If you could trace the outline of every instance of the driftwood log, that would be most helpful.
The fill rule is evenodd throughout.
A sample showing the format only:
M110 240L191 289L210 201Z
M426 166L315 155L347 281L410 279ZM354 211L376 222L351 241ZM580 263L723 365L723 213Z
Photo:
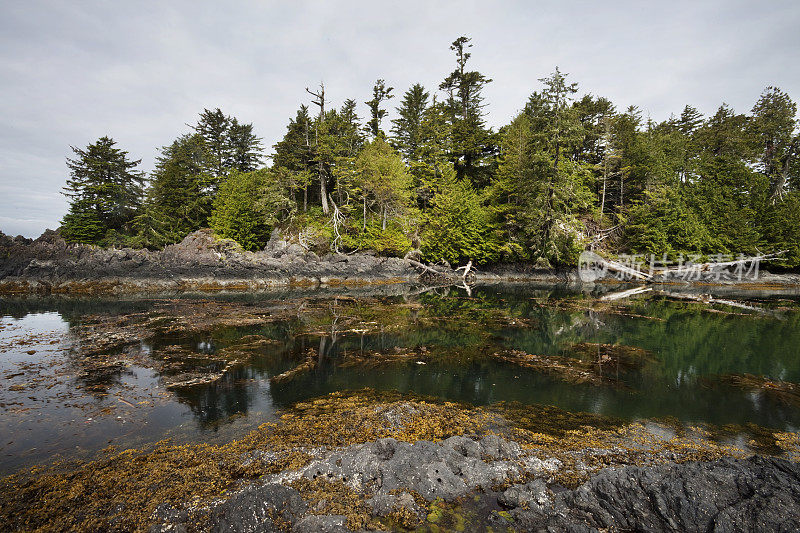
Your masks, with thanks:
M475 282L475 275L471 260L464 266L453 269L447 269L442 267L431 265L426 265L416 260L408 259L409 263L420 272L419 281L425 285L438 286L448 286L452 285L469 286Z

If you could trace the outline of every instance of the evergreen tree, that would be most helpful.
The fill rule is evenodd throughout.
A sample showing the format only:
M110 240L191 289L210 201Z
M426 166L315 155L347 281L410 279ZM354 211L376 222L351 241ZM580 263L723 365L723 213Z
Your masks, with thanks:
M419 159L415 161L409 161L410 171L419 206L423 208L427 207L434 194L436 180L441 177L444 169L453 167L449 160L452 127L448 119L449 113L446 104L437 100L435 95L431 103L424 111L420 126L419 143L417 150Z
M595 98L590 95L586 95L581 99L574 102L573 106L577 119L580 123L583 136L582 142L574 144L572 159L578 161L583 161L595 165L600 165L603 159L606 148L604 140L608 124L615 114L615 107L608 99L601 97Z
M356 102L351 99L347 99L338 112L333 112L329 115L327 134L325 140L329 147L328 149L332 155L330 163L330 171L335 181L334 189L337 203L341 205L346 201L352 191L356 171L355 166L356 157L364 144L364 138L361 132L360 120L356 112Z
M233 169L245 172L255 169L263 160L261 140L253 132L253 124L241 124L236 117L227 116L218 108L213 111L206 109L201 113L198 123L192 128L203 140L206 152L204 172L217 179L211 185L215 189L220 179Z
M565 75L557 68L551 76L540 80L544 85L543 91L532 95L524 112L529 116L532 129L531 150L531 165L532 183L526 188L526 226L535 258L546 258L550 263L567 263L576 260L577 233L573 213L579 210L586 210L592 202L590 186L592 179L589 165L571 160L570 155L575 153L575 147L583 141L583 129L576 109L572 104L573 96L577 91L577 84L567 82Z
M760 151L759 168L769 178L771 190L771 202L775 203L782 199L790 183L792 171L797 171L797 160L800 153L800 136L797 132L798 122L796 116L797 106L786 93L775 87L768 87L762 94L752 111L753 115L751 127Z
M646 192L644 200L635 202L630 210L626 231L627 242L633 252L653 254L660 258L664 253L674 258L679 253L707 253L716 249L713 239L682 191L674 188L659 188Z
M751 164L747 117L736 113L724 104L693 134L693 141L698 151L697 178L692 187L697 211L711 234L717 241L719 252L755 254L763 243L760 220L768 199L768 181L765 176L754 171Z
M77 157L66 160L71 173L63 192L70 200L70 210L62 221L62 233L67 241L97 244L112 233L129 235L132 222L140 203L144 178L142 173L135 170L141 160L130 161L127 152L115 147L116 142L105 135L84 149L70 147Z
M689 105L686 105L683 110L677 123L680 133L686 136L692 136L699 128L703 123L703 115L695 108Z
M393 140L398 150L409 163L421 162L420 150L423 142L423 122L428 104L429 94L420 83L416 83L404 95L401 105L396 110L399 116L392 121Z
M365 102L370 109L371 117L365 129L374 138L385 135L380 128L380 124L382 120L388 113L386 110L381 108L381 103L385 100L391 99L395 96L391 94L393 87L386 87L384 79L378 79L373 88L373 98L369 101Z
M641 111L635 106L629 106L624 113L617 115L612 123L612 132L619 157L619 169L616 175L617 179L611 181L615 194L617 211L621 213L624 209L626 199L630 196L634 196L633 192L640 193L643 189L639 176L643 151L639 129L642 123Z
M389 218L401 216L408 208L410 200L411 179L399 154L381 137L378 137L366 145L357 158L356 165L358 176L356 184L359 190L362 201L362 208L363 228L367 223L367 212L369 205L373 204L377 206L381 222L381 228L385 230Z
M227 134L227 144L228 160L225 167L238 170L241 172L247 172L255 170L259 167L263 160L261 139L254 134L252 124L240 124L236 118L231 118Z
M312 146L313 127L312 120L309 114L307 106L301 105L294 119L290 121L283 139L274 145L273 167L284 169L286 177L290 182L290 186L293 192L298 190L302 195L302 202L296 201L303 204L303 212L307 210L309 199L309 188L313 180L314 156L314 150Z
M466 66L471 54L467 51L471 46L469 38L461 36L452 43L450 48L455 52L457 67L438 87L447 94L446 104L452 129L450 144L450 158L456 170L459 179L468 178L476 185L483 186L488 183L492 167L491 159L496 153L494 137L491 131L485 127L482 90L492 80L477 71L468 71Z
M432 206L425 216L423 230L421 251L426 259L433 262L444 260L452 264L463 264L470 260L480 264L496 261L501 255L501 243L489 209L485 207L479 194L467 180L458 180L452 168L445 168L437 181L436 192L431 202Z
M284 185L277 179L277 175L265 169L249 172L232 171L222 182L217 195L214 200L212 214L210 220L211 226L215 233L221 237L235 240L246 250L254 251L263 247L269 239L271 229L281 216L292 212L292 204Z
M161 149L161 154L157 159L141 214L137 217L136 224L141 244L153 248L160 248L166 245L180 241L189 233L206 225L210 214L212 196L208 188L213 179L203 172L206 166L206 153L203 138L198 134L188 134L180 137L171 144Z
M224 176L229 168L229 164L232 159L228 137L228 133L231 120L218 108L213 111L206 109L200 114L200 118L194 129L203 139L207 154L205 170L216 179Z

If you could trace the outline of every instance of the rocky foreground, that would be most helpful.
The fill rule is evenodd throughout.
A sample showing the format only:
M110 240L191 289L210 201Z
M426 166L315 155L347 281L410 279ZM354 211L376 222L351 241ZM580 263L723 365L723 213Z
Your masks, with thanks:
M524 452L517 443L490 435L476 440L457 435L439 443L419 440L413 444L386 439L342 449L310 464L296 476L308 485L318 479L341 483L367 498L364 503L374 517L393 517L398 525L432 524L443 530L586 531L797 531L800 527L800 465L782 459L759 457L639 467L606 468L574 490L548 486L547 479L562 466L556 460L542 461ZM323 498L309 504L296 489L275 481L287 481L284 473L244 489L212 509L211 529L215 531L246 532L285 530L301 533L351 531L346 514L315 514L315 510L328 504ZM465 524L457 514L425 503L450 501L476 494L488 512ZM188 514L161 508L158 513L164 522L151 528L152 532L183 531Z
M337 393L294 405L275 422L267 424L243 438L221 446L160 443L146 450L106 451L93 462L37 467L0 480L0 522L7 531L143 531L155 533L207 531L235 532L458 531L797 531L800 526L800 441L795 433L764 431L758 439L762 448L780 456L754 453L755 440L744 446L725 444L702 430L674 427L661 423L629 423L585 413L572 413L551 407L510 404L476 407L411 396L365 390Z

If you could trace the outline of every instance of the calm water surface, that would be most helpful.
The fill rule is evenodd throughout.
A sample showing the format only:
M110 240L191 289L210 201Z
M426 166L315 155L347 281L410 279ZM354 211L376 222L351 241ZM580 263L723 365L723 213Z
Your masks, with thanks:
M594 300L587 290L518 285L476 288L470 296L461 290L371 299L387 309L403 306L401 327L392 327L391 316L381 329L338 328L341 315L353 312L329 294L265 293L216 297L245 303L281 299L298 307L298 318L260 326L216 328L206 333L142 339L137 349L143 356L177 344L198 353L214 353L244 336L256 334L278 341L260 348L248 364L234 369L214 384L178 391L167 391L155 370L134 366L110 376L102 395L85 387L88 378L74 362L80 347L71 330L87 315L147 311L153 300L0 299L0 473L58 456L88 458L107 445L137 446L168 438L178 441L226 441L273 419L276 411L298 401L332 392L366 387L416 393L481 405L502 401L548 404L575 411L586 411L630 419L673 417L689 424L754 424L793 432L800 428L800 408L759 393L722 384L719 375L750 374L776 380L800 382L800 315L797 294L733 294L766 310L762 313L676 301L653 295L639 295L620 308L588 310ZM604 369L617 385L573 384L548 374L493 359L490 354L507 349L548 356L580 357L570 348L582 342L636 346L652 353L641 366ZM376 352L389 354L413 350L426 355L388 364L345 364L349 355ZM328 316L312 328L302 328L301 300L330 303ZM310 348L316 349L318 366L285 382L271 383L269 378L297 366Z

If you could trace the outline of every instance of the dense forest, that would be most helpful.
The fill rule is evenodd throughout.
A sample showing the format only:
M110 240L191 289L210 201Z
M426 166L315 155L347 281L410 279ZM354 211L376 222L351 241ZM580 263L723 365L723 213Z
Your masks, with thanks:
M218 110L204 110L192 130L161 149L154 171L147 177L113 139L104 136L84 149L75 148L65 191L71 204L60 231L68 241L101 245L161 248L202 227L211 227L218 236L236 240L248 251L263 247L275 226L303 246L318 253L372 249L381 254L402 256L415 249L427 261L473 262L530 261L542 266L574 265L580 252L590 246L609 254L621 253L718 255L788 250L779 265L792 268L800 266L800 141L796 103L777 87L767 87L748 114L740 114L725 104L709 117L689 105L664 122L654 123L633 105L620 111L607 98L585 94L559 68L544 78L517 115L497 132L487 126L483 89L493 80L470 68L470 39L461 36L451 44L456 64L435 91L414 83L401 97L381 78L373 86L368 118L357 117L355 99L334 104L327 99L324 85L306 90L305 99L269 158L251 126ZM397 97L396 119L387 121L389 102Z

